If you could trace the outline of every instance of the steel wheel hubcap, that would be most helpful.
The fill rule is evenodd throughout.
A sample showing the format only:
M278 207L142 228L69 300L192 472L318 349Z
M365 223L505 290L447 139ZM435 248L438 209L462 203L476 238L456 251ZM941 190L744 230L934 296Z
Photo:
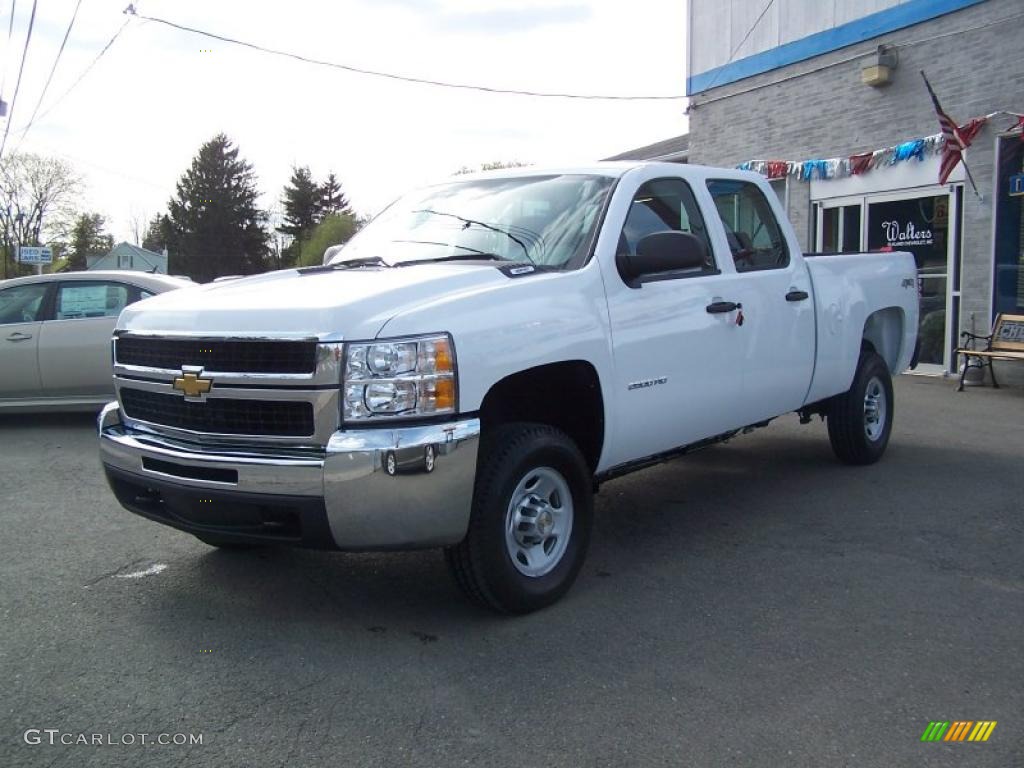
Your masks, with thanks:
M881 382L877 377L873 377L868 383L865 391L864 404L864 427L867 438L872 441L876 441L883 435L887 416L887 406L885 390Z
M571 534L573 521L573 502L568 483L560 472L550 467L540 467L528 471L517 485L512 495L506 514L506 547L512 563L521 574L534 578L544 576L557 566L564 554Z

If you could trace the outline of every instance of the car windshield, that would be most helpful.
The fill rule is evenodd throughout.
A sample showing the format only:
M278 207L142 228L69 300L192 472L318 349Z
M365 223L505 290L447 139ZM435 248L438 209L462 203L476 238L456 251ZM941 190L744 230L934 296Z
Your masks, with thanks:
M580 263L589 248L613 180L609 177L582 175L545 175L471 180L422 189L398 200L371 222L329 260L332 265L357 262L368 265L399 265L409 262L488 259L560 268Z

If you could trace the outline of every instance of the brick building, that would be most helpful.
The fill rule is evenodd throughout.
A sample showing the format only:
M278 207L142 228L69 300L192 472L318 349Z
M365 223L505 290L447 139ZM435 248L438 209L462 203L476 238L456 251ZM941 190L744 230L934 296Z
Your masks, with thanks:
M1016 113L1024 113L1024 62L1019 45L1024 36L1024 2L1013 0L689 0L688 91L691 100L688 161L701 164L735 166L746 162L770 176L806 250L855 251L892 247L914 251L918 262L923 370L937 372L955 369L954 349L961 329L987 330L996 312L1024 313L1024 197L1012 194L1024 169L1024 145ZM920 71L925 71L947 113L962 126L972 118L987 117L965 155L981 196L975 194L961 164L945 185L939 185L939 124ZM1019 382L1020 371L1006 371Z

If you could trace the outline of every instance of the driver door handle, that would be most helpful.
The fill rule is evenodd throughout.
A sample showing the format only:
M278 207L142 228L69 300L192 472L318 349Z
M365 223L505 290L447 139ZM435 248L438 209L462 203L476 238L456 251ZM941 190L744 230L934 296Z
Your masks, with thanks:
M741 306L735 302L727 301L716 301L706 306L706 311L711 314L716 314L733 312Z
M795 289L791 289L785 296L786 300L790 302L794 302L806 300L810 296L806 291Z
M19 332L15 332L5 338L7 341L14 342L19 342L29 340L32 338L32 334L26 334Z

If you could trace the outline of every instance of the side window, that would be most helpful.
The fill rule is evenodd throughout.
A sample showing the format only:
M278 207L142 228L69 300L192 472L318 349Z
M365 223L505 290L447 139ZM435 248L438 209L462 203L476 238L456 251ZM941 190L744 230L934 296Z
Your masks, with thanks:
M789 265L789 254L786 242L770 205L758 186L750 182L735 180L708 180L707 185L723 223L737 272L784 268Z
M0 325L28 322L34 322L40 319L48 287L47 283L36 283L13 286L0 291Z
M688 184L683 179L655 179L642 185L633 198L618 244L618 252L635 254L637 243L647 235L668 231L680 231L694 235L703 242L707 256L704 267L698 274L716 273L716 265L701 213Z
M55 319L60 320L102 317L116 317L129 302L129 289L127 285L116 283L86 282L61 283L57 295Z

